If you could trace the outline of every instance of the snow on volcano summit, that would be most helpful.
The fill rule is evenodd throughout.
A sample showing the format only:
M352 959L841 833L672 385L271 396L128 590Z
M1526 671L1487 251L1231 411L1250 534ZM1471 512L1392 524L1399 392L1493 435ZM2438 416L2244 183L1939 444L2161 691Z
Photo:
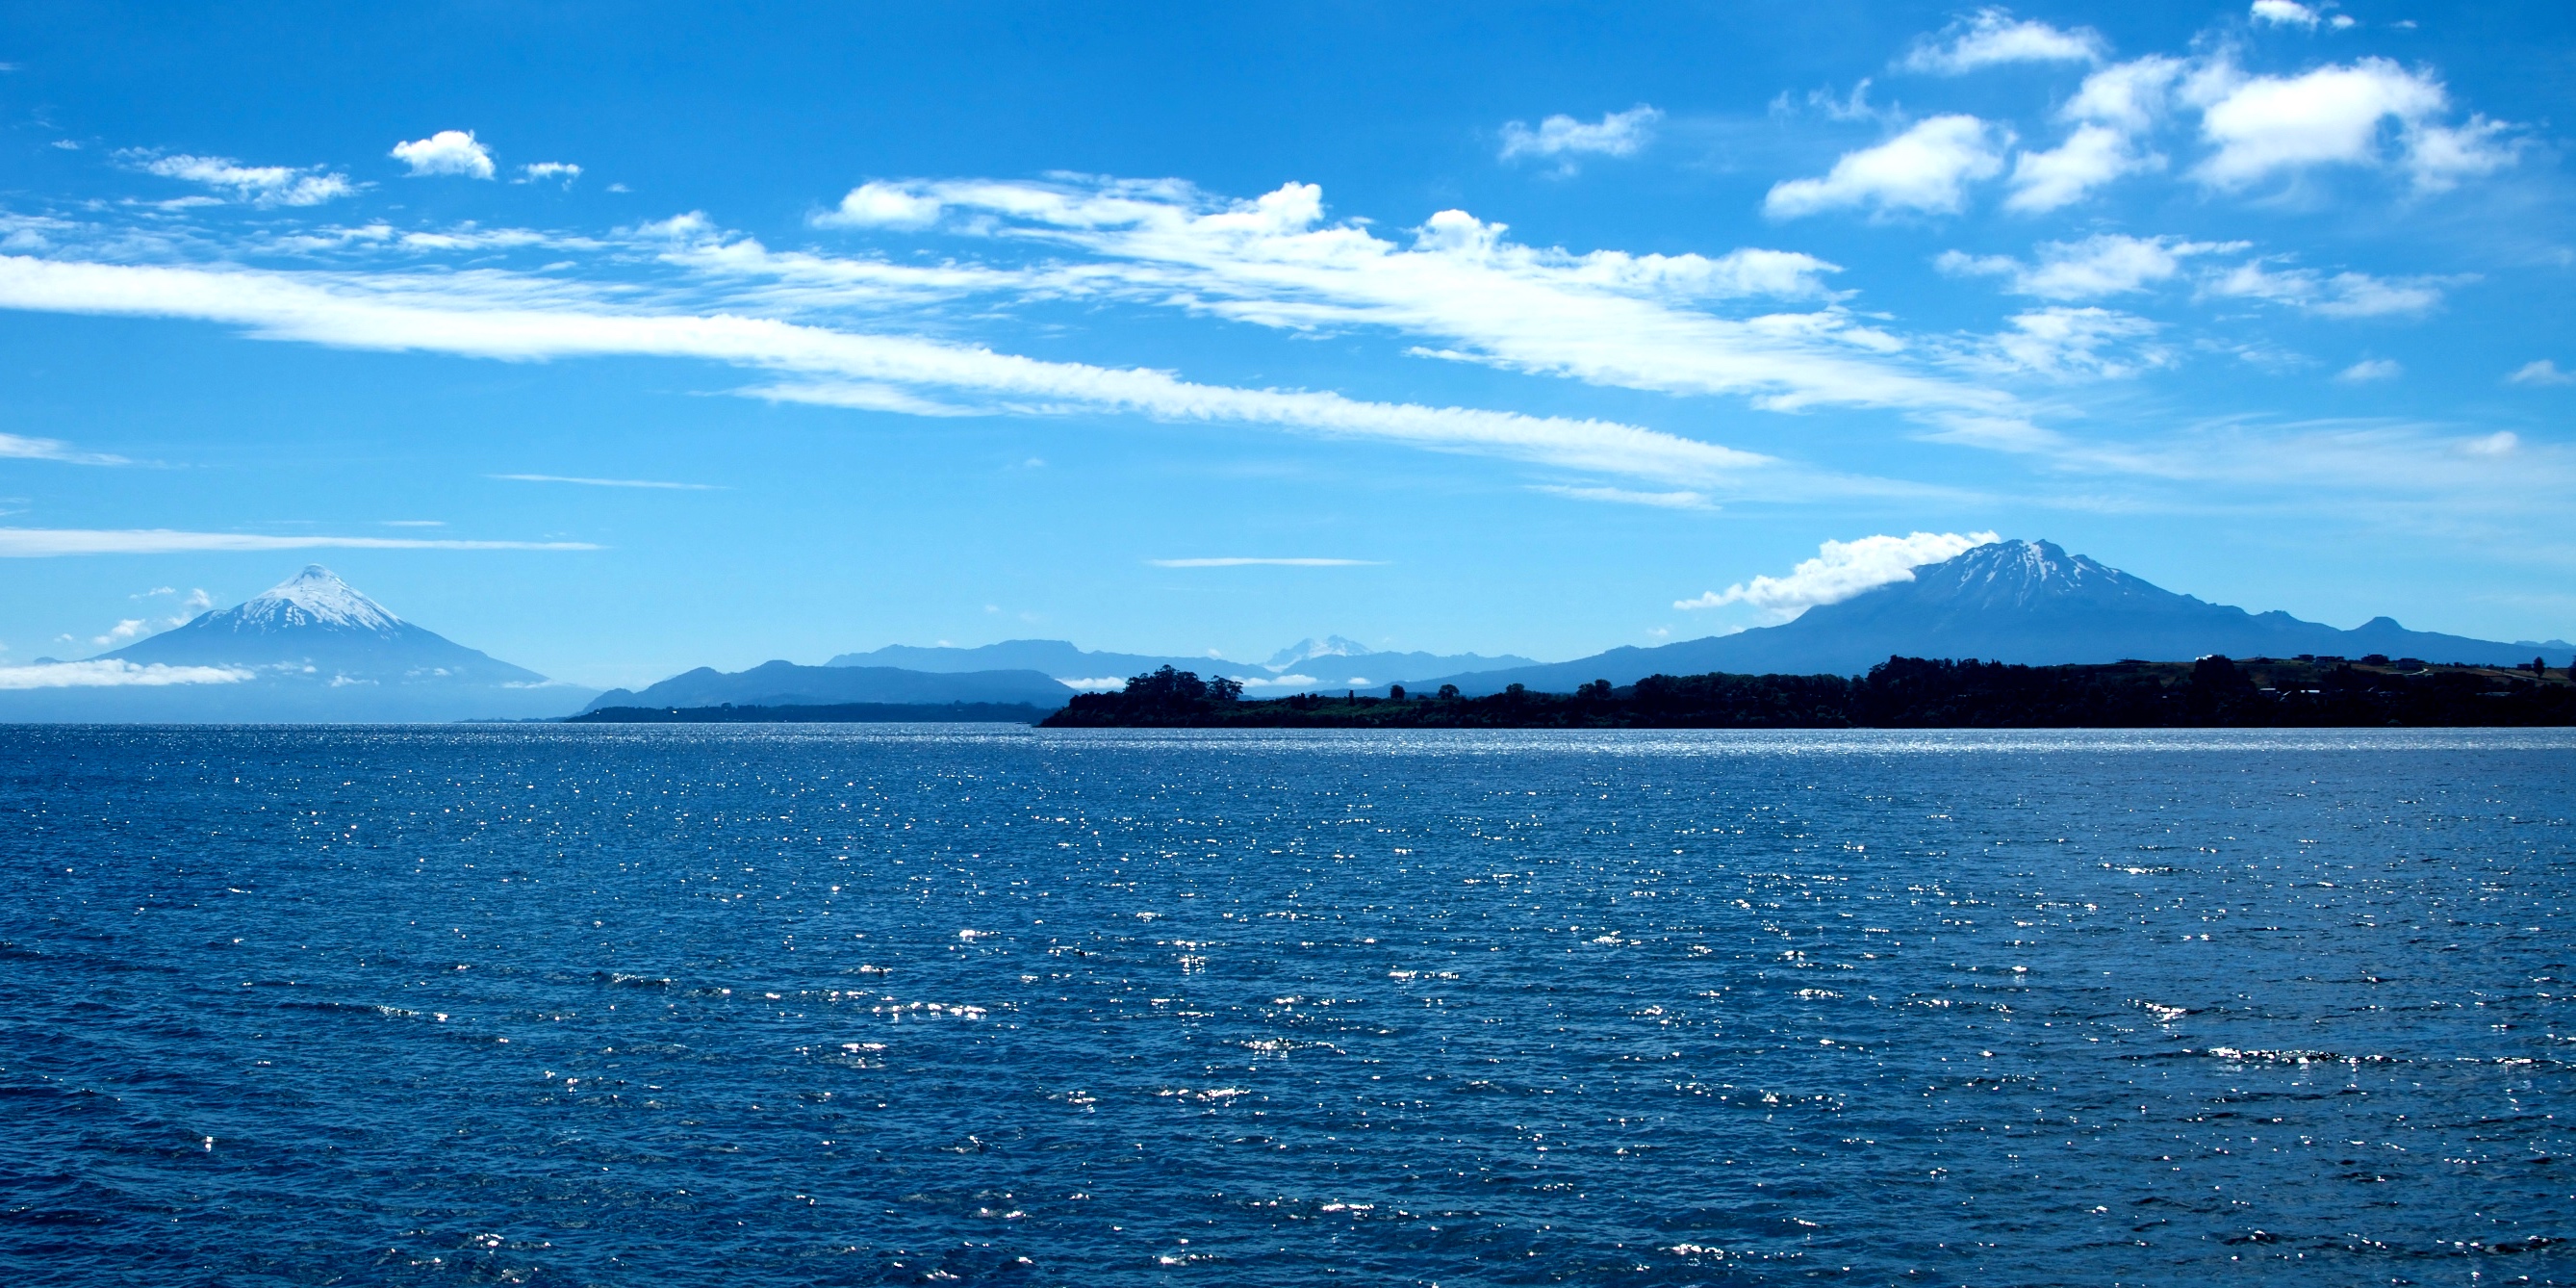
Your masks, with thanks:
M391 634L404 624L403 620L348 584L323 565L310 564L296 576L230 610L237 619L233 628L274 630L318 626Z

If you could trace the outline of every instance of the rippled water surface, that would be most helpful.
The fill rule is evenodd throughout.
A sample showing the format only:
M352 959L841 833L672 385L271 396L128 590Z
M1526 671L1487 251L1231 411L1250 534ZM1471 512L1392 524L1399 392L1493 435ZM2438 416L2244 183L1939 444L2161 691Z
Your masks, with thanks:
M2561 1283L2576 1280L2576 982L2576 740L2564 732L1888 733L1042 733L1007 727L3 729L0 743L0 1268L12 1284L738 1284L1873 1283Z

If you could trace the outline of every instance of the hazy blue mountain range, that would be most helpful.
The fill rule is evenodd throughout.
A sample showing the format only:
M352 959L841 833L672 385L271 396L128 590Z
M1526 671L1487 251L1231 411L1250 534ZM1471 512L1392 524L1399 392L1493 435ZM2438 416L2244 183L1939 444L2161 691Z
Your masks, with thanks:
M542 675L461 645L397 616L320 565L311 565L289 580L237 606L205 613L177 627L84 662L31 667L82 682L0 691L0 719L135 721L435 721L556 715L586 699L594 689L551 683Z
M1469 694L1491 693L1515 682L1536 690L1565 692L1597 678L1624 685L1649 674L1754 673L1858 673L1895 655L2045 664L2188 659L2209 654L2286 657L2304 653L2357 657L2377 653L2432 662L2527 663L2536 655L2565 666L2576 649L2565 641L2507 643L2408 630L2384 616L2347 631L2273 611L2257 614L2175 593L2047 542L2013 540L1980 546L1944 562L1915 568L1912 580L1884 585L1839 603L1817 606L1789 623L1649 648L1624 647L1575 661L1402 681L1411 689L1453 683Z
M1149 655L1084 650L1060 640L1012 640L973 648L892 646L834 657L826 665L894 667L938 673L1009 669L1035 670L1068 682L1120 680L1167 665L1205 675L1221 674L1260 681L1292 673L1308 675L1316 685L1383 684L1399 675L1437 672L1460 672L1537 665L1532 659L1510 655L1491 657L1476 654L1438 655L1420 652L1380 652L1337 635L1320 641L1308 639L1280 651L1262 665L1237 663L1207 656Z
M742 672L727 673L701 667L636 691L617 689L598 695L583 711L620 707L790 706L859 703L924 704L951 703L1027 703L1047 710L1063 706L1075 690L1034 669L1012 669L943 673L879 666L807 666L773 660Z

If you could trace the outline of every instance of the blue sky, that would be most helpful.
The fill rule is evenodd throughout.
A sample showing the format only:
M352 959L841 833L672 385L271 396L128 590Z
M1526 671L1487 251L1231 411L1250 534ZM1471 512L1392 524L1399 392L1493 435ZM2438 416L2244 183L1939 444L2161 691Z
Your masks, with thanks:
M1557 658L1768 623L1987 533L2051 539L2177 590L2350 626L2371 615L2493 638L2576 637L2570 192L2564 161L2576 18L2564 5L2262 4L2199 6L1218 7L765 7L756 19L679 6L10 6L0 36L0 664L88 653L324 561L410 619L552 676L599 685L900 643L1058 637L1101 648L1262 656L1303 635Z

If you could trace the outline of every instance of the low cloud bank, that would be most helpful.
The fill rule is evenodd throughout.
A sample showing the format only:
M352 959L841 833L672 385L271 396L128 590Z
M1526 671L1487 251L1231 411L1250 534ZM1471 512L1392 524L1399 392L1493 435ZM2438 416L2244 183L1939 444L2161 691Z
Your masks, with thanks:
M1905 536L1873 535L1850 541L1823 541L1818 557L1801 562L1785 577L1758 576L1725 589L1674 602L1677 609L1703 609L1738 603L1749 604L1784 621L1793 619L1811 607L1843 601L1884 584L1913 580L1913 568L1950 559L1972 548L2000 540L1998 532L1933 533L1917 531Z
M0 667L0 691L65 688L160 687L175 685L237 683L255 678L251 670L230 667L142 665L120 660L92 660L72 662L49 662Z

